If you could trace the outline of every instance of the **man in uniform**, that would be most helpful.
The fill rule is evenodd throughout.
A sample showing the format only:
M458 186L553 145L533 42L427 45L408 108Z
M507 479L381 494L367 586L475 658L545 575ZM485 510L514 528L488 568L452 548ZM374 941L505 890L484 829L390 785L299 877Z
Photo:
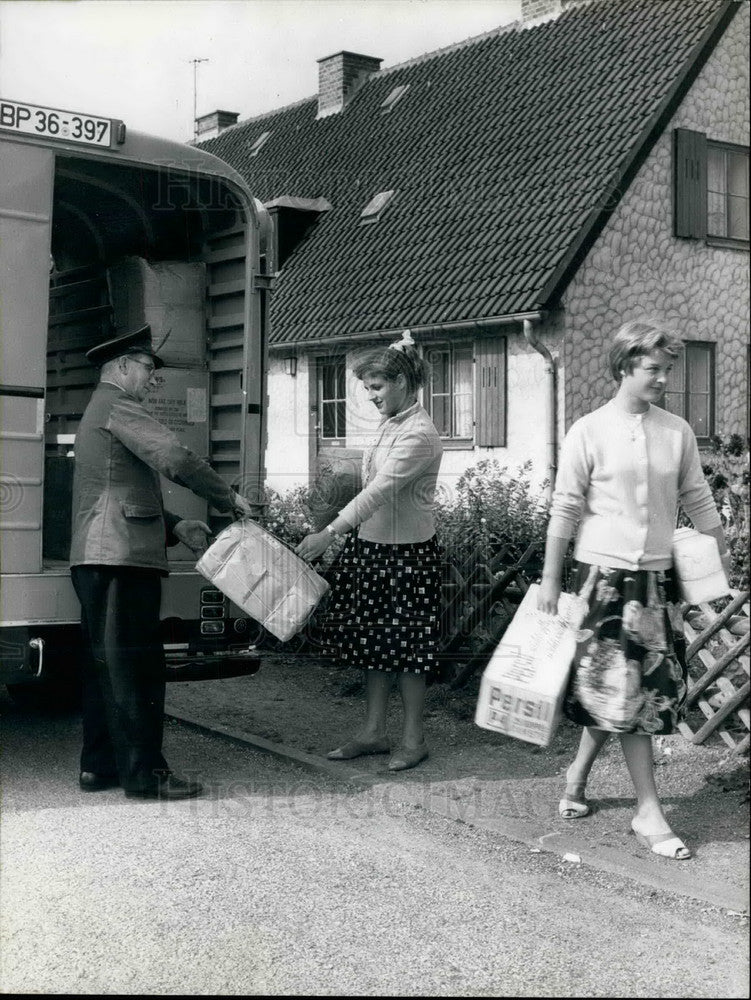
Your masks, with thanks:
M181 444L173 432L151 416L142 404L154 385L154 372L164 364L152 349L149 325L106 341L87 352L90 362L101 367L100 380L82 417L76 439L70 564L73 583L81 604L85 646L83 689L83 745L79 783L82 790L93 791L120 785L127 796L173 799L195 796L203 790L198 782L182 780L171 772L162 753L165 670L164 650L158 635L162 577L168 573L166 546L182 541L197 555L206 549L209 527L201 521L181 519L164 510L158 474L192 490L219 510L243 517L251 511L248 501L233 491L209 465Z

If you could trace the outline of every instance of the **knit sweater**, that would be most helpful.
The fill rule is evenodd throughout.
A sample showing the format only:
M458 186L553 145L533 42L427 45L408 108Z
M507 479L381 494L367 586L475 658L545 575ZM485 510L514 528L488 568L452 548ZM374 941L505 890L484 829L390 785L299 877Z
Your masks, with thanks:
M574 555L578 561L617 568L659 570L672 566L671 545L679 503L699 531L720 526L719 516L702 469L696 438L685 420L653 405L643 414L628 414L612 400L574 423L563 443L547 535L569 539L580 522Z
M392 544L403 544L427 541L435 532L433 509L435 487L443 450L440 438L430 417L418 402L405 410L381 421L375 442L363 455L363 488L338 514L353 528L359 525L359 537L368 541Z

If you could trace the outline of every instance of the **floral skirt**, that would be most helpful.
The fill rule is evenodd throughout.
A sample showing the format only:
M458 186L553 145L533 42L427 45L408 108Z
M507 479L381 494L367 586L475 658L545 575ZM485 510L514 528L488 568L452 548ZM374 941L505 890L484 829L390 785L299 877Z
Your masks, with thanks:
M318 638L327 653L343 658L350 665L372 670L426 674L435 668L438 642L440 632L442 551L434 536L426 542L394 545L371 542L349 535L336 561L327 575L332 591L330 602L317 619Z
M575 592L587 602L588 610L581 625L569 687L564 702L564 711L568 718L581 725L609 731L644 735L669 734L675 731L684 710L687 692L687 671L682 616L673 571L631 571L577 563Z

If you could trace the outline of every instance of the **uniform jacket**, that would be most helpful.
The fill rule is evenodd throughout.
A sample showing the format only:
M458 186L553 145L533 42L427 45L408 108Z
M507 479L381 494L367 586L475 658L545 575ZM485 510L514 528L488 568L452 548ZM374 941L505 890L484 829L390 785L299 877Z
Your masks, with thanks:
M173 432L151 416L141 403L114 384L102 382L96 388L82 418L75 442L75 466L73 487L71 565L89 564L140 567L167 572L166 545L178 541L168 534L180 519L164 510L158 474L188 488L223 512L232 509L232 491L222 478L204 461L181 444Z
M382 421L375 442L363 455L363 490L338 514L353 527L359 526L359 537L369 541L391 544L406 544L426 541L435 534L435 526L433 509L435 488L443 451L440 438L430 417L418 402L407 409Z

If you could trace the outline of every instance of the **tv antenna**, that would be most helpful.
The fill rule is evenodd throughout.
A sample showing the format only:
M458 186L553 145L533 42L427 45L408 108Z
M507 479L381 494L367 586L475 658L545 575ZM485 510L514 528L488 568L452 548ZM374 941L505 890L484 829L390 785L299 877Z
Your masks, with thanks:
M189 61L193 64L194 87L193 85L194 95L194 100L193 105L194 111L193 115L194 133L194 138L197 138L198 133L197 124L197 68L199 63L208 62L209 58L195 58Z

